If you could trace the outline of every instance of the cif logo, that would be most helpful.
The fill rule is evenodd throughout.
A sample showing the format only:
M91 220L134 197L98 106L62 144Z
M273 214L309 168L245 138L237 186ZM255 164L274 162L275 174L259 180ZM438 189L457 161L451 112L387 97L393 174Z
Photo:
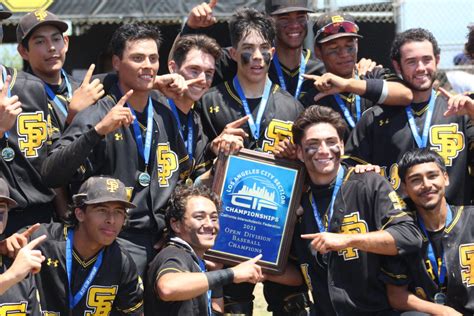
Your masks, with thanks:
M276 201L276 190L272 190L273 184L263 177L250 177L246 179L245 183L236 186L236 190L231 194L231 204L240 207L260 211L264 209L273 211L277 211L279 206Z

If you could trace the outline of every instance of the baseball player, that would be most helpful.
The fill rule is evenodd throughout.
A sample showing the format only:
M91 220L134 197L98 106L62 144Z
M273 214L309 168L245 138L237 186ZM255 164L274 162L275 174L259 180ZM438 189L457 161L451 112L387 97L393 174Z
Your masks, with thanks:
M328 107L312 106L304 111L294 123L293 132L298 158L305 164L310 180L309 190L302 195L301 204L304 211L297 224L294 239L294 245L303 274L315 300L315 315L389 315L391 309L384 291L384 284L377 279L382 260L382 255L391 256L398 254L402 255L418 251L421 245L421 236L411 217L405 212L403 202L383 177L375 173L356 174L353 169L341 166L341 157L344 153L344 144L342 140L346 127L344 121L338 113Z
M33 249L47 237L45 236L40 236L26 245L18 252L14 261L8 257L8 242L4 238L3 233L8 221L8 212L10 208L16 206L16 202L9 197L8 185L4 180L0 178L0 315L13 315L20 312L24 315L41 315L37 298L37 290L31 272L38 273L41 267L41 263L46 259L39 250ZM24 233L24 237L33 232L39 226L37 225Z
M414 148L430 148L440 154L444 159L451 182L446 191L446 199L451 203L459 205L470 204L473 180L468 173L468 165L473 146L474 136L474 127L472 123L472 112L468 113L462 105L472 104L472 100L466 96L437 95L432 87L439 60L440 49L434 36L428 31L424 29L411 29L397 35L392 46L391 56L394 67L413 91L414 96L413 103L408 107L373 107L366 112L352 133L347 143L346 152L349 157L357 163L369 162L381 166L385 175L389 179L394 189L399 190L401 181L398 175L398 161L405 152Z
M416 148L406 152L399 163L399 174L404 184L404 188L408 196L407 204L416 211L417 223L423 234L423 246L421 251L395 260L387 260L382 271L382 276L387 286L387 294L391 305L399 311L412 310L429 314L444 315L472 315L474 311L474 263L472 257L474 246L473 228L474 214L472 206L456 206L448 204L445 197L445 189L451 185L444 161L442 157L428 148L420 149Z
M391 73L389 69L378 67L364 73L359 73L357 69L358 40L363 37L358 33L359 28L355 21L354 17L349 14L340 12L328 12L319 17L313 27L315 36L314 47L316 55L325 65L326 73L321 76L304 76L314 80L314 85L301 100L305 107L315 104L327 106L338 112L346 121L350 132L361 118L363 112L375 104L394 105L407 105L411 102L413 95L409 88L405 86L397 76Z
M82 86L63 69L69 44L69 38L63 34L68 28L68 24L49 11L37 10L24 15L17 26L17 33L18 51L22 57L29 65L27 71L41 79L44 83L44 87L48 97L51 117L52 141L57 140L65 129L66 123L70 124L75 114L84 108L93 104L104 95L103 87L98 80L90 81L95 65L91 66L84 80Z
M136 206L129 202L125 185L117 179L103 176L95 176L88 179L73 198L73 205L68 215L68 224L57 223L43 224L31 237L46 234L48 238L38 248L46 259L42 265L41 272L35 275L43 315L58 315L62 314L75 315L141 315L143 307L143 286L135 265L129 254L118 245L116 239L128 216L127 210Z
M222 297L222 286L234 283L249 282L256 283L264 279L260 267L255 263L260 259L261 255L240 264L234 267L215 271L207 271L203 257L204 252L211 248L219 231L220 199L205 186L178 186L172 196L166 211L166 223L171 234L166 246L155 258L150 265L146 290L146 301L145 310L147 315L212 315L211 297Z
M47 222L51 221L54 211L53 201L55 194L44 182L39 172L43 161L47 154L48 126L48 102L42 81L30 74L0 65L1 74L0 79L1 86L0 99L1 114L0 119L0 175L8 184L11 198L18 204L10 210L8 225L5 232L7 236L15 232L22 227L40 222ZM12 14L0 7L0 20L8 18Z
M309 74L320 75L324 69L322 63L316 60L311 51L303 48L304 41L308 30L308 13L314 12L308 8L306 0L289 1L285 0L265 0L265 11L273 19L276 29L276 36L274 41L275 51L268 72L270 80L291 94L296 99L301 98L312 85L311 81L305 81L301 74ZM217 0L213 0L208 3L204 2L191 10L182 33L185 34L206 31L206 28L215 24L216 20L213 16L213 9L217 4ZM218 60L213 85L219 84L225 81L231 81L237 72L238 65L231 55L229 49L224 49L222 58Z
M116 30L112 38L111 45L113 49L113 64L118 74L118 83L113 88L108 96L102 99L95 105L80 112L58 142L43 166L44 180L52 187L57 187L77 179L86 179L92 175L107 174L119 179L126 185L137 207L129 213L129 225L120 235L136 245L129 248L141 274L145 271L146 263L154 257L155 251L154 246L161 237L164 226L164 216L161 209L165 204L179 179L181 174L189 174L190 160L176 124L170 124L174 119L172 112L166 107L149 97L159 65L158 59L159 31L151 26L140 24L126 24Z

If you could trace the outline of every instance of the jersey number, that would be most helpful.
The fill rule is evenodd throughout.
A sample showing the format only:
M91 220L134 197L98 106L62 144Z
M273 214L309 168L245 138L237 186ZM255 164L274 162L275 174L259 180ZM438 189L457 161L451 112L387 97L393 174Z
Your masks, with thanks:
M341 233L347 234L368 233L368 228L366 221L360 219L358 212L354 212L350 214L345 216L344 217L340 230ZM359 258L358 249L350 247L352 248L346 248L339 251L338 250L338 254L343 257L345 261L357 259Z
M474 243L469 244L464 244L459 246L459 257L461 269L461 274L463 283L465 283L467 287L474 286Z
M264 152L273 153L275 148L279 143L285 139L289 138L291 142L293 141L292 136L292 128L293 122L288 121L284 121L273 119L269 124L265 132L265 140L263 141L262 148Z

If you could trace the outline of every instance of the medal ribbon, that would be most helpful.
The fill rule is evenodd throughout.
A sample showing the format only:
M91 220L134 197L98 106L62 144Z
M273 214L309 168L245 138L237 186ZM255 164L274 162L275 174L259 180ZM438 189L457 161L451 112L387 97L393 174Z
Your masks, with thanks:
M132 124L133 124L134 135L138 149L139 153L143 159L147 167L150 157L152 137L153 123L153 108L152 101L151 97L148 97L147 114L147 127L146 132L145 143L144 145L140 127L137 119L134 120ZM137 117L135 112L132 106L127 102L127 105L134 116Z
M189 156L191 160L193 157L193 125L192 114L191 112L187 114L187 119L188 119L187 123L188 131L186 141L183 134L182 127L179 116L178 112L177 107L173 100L168 98L168 102L177 122L179 131L182 138L185 143L186 148Z
M207 291L208 310L208 315L212 315L212 305L211 307L212 297L211 299L212 291L210 290ZM206 271L205 262L199 258L198 257L199 267L201 271L201 272L205 273Z
M428 134L431 122L431 121L435 106L435 101L436 97L435 95L435 91L433 90L430 97L427 113L425 120L421 138L420 138L413 114L411 105L405 108L409 124L414 138L419 148L425 148L427 144L428 138Z
M49 86L49 85L45 83L45 89L48 96L56 105L63 114L63 115L67 117L68 111L64 104L60 101L58 97L52 90ZM72 96L72 88L70 83L64 70L65 69L61 69L61 73L64 78L66 84L67 92L67 96L68 100L71 100Z
M314 217L318 226L320 232L326 232L330 230L330 222L333 214L333 210L335 199L340 188L341 187L345 172L342 166L340 166L338 171L335 185L333 191L329 208L328 212L327 221L325 226L318 210L314 195L313 193L311 196L311 203L313 211Z
M352 128L354 128L356 124L356 122L360 120L361 114L360 96L359 95L355 95L356 116L356 120L355 122L349 110L346 106L339 94L334 94L333 96L337 103L343 113L346 120Z
M73 229L68 230L66 245L66 268L68 280L69 292L69 307L72 312L73 308L80 302L82 298L85 294L96 275L101 265L103 257L103 253L104 249L100 251L96 261L80 289L74 296L72 293L72 288L71 284L72 276L72 253L74 233Z
M270 95L272 83L268 77L267 77L263 94L259 106L256 120L255 121L251 112L246 98L243 92L239 82L237 76L235 76L233 82L235 88L241 100L246 114L249 118L248 123L250 127L250 130L255 140L259 140L260 130L260 126L264 111L266 107L268 99Z
M427 252L428 250L428 257L435 272L438 278L439 286L440 290L442 285L443 285L445 280L446 272L447 272L445 263L444 258L444 251L440 254L441 258L440 259L441 263L438 267L438 262L435 256L433 246L426 229L425 225L421 216L419 216L418 219L419 225L429 242ZM452 214L449 205L447 205L447 213L445 225L445 228L448 227L452 220Z
M2 65L2 69L3 85L8 75L5 66ZM10 98L11 98L11 88L10 86L7 92L7 97ZM5 131L4 135L6 140L8 141L9 136L9 132L7 131Z
M301 55L300 64L300 66L298 75L298 79L297 86L295 92L294 98L298 100L299 94L300 96L302 84L304 80L303 73L304 75L307 63L307 61L302 53ZM275 54L273 58L274 65L278 76L280 85L282 89L287 91L287 89L286 84L281 65L278 58L277 54ZM309 58L309 53L308 56Z

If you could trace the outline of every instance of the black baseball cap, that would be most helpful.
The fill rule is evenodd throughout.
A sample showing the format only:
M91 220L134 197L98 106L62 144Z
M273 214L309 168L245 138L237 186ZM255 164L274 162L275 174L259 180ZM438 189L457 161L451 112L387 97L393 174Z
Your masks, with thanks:
M48 11L44 10L36 10L25 15L21 18L16 30L17 42L19 43L25 39L29 35L37 28L44 25L52 25L56 27L63 33L68 29L68 24L64 21L60 20L56 15Z
M359 28L355 22L355 18L351 15L347 13L341 12L329 12L320 16L317 20L313 27L313 31L315 35L315 42L320 43L324 43L337 38L344 37L357 37L362 38L362 36L358 34Z
M13 14L9 11L4 9L3 5L0 4L0 20L7 19Z
M265 10L268 15L275 15L287 13L300 11L309 12L315 12L308 8L308 0L265 0Z
M0 178L0 200L6 200L9 207L9 208L17 206L17 205L16 201L10 198L9 190L8 186L6 182L3 178Z
M111 177L101 176L95 176L86 180L81 186L78 193L73 196L73 203L78 206L84 204L88 205L111 202L118 202L122 204L127 208L134 208L137 206L132 203L130 204L125 185L119 180Z

